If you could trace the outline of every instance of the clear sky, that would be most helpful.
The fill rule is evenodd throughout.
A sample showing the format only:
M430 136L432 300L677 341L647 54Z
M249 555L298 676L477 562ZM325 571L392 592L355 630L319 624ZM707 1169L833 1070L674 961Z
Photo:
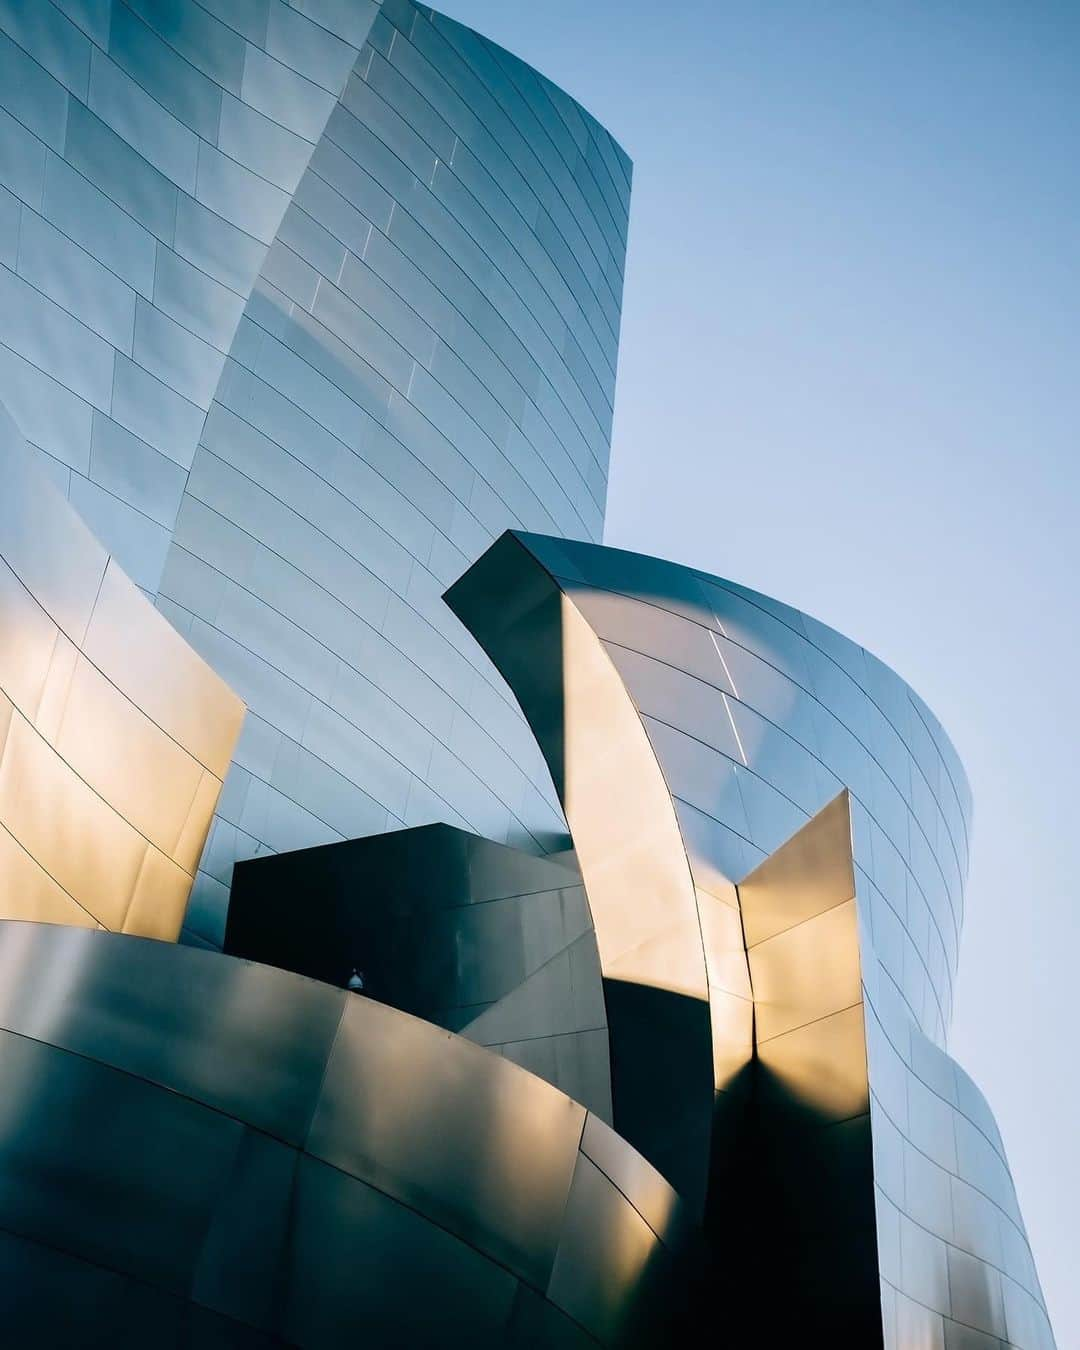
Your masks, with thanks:
M916 687L942 719L970 773L975 799L974 853L952 1048L990 1097L1005 1139L1060 1348L1080 1346L1080 888L1076 885L1080 802L1080 0L686 0L679 5L623 0L444 0L440 7L512 49L581 100L618 138L636 163L606 542L688 562L783 598L864 643Z

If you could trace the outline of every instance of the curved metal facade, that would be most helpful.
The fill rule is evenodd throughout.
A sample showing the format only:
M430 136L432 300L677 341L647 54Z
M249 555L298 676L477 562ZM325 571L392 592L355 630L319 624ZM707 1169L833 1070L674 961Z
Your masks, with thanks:
M219 946L233 860L438 819L541 851L566 831L544 767L499 678L438 603L439 592L508 525L596 539L602 530L629 194L630 164L606 132L561 91L500 48L410 0L313 0L301 7L223 3L0 3L0 398L75 507L131 576L251 707L194 896L189 937Z
M804 614L725 580L591 544L602 532L630 180L628 159L582 108L510 54L413 1L0 0L0 913L174 938L215 806L186 924L191 942L220 946L234 861L438 821L537 853L574 843L582 870L590 960L573 1029L609 1053L599 1077L518 1053L555 1079L585 1083L623 1135L661 1168L715 1232L756 1197L730 1159L776 1168L769 1206L786 1206L781 1233L752 1230L798 1274L809 1307L873 1261L873 1317L886 1347L1050 1349L1053 1341L997 1128L979 1092L945 1052L963 913L971 798L954 750L924 703L873 656ZM213 956L0 924L5 1039L0 1227L13 1295L79 1287L129 1339L140 1324L195 1328L228 1344L330 1343L337 1327L453 1309L470 1344L618 1343L659 1271L672 1192L580 1105L485 1053L386 1010ZM548 983L496 938L476 948L501 977L485 1036L494 1046L557 1041L574 971ZM378 1232L378 1244L420 1263L414 1288L324 1257L340 1241ZM73 1167L102 1206L95 1215L32 1180ZM536 950L563 961L576 932L564 912ZM472 988L457 966L435 980L461 1017ZM513 944L525 943L534 910L511 889ZM485 548L449 598L483 645L462 632L438 595ZM243 708L223 675L252 708L217 804ZM807 1165L784 1180L778 1137ZM389 1106L370 1114L356 1074ZM525 707L535 741L485 648ZM791 1219L797 1193L814 1222Z
M305 978L188 948L36 924L0 923L0 1262L5 1328L18 1345L372 1346L569 1347L667 1344L685 1298L684 1257L693 1237L674 1192L644 1160L584 1108L513 1064L415 1018Z
M384 4L272 243L242 319L194 458L158 603L245 697L251 709L188 921L193 935L220 944L230 870L234 859L440 820L535 850L566 830L535 746L493 670L438 601L443 588L509 524L598 539L603 515L628 193L624 162L602 130L548 82L478 36L411 3Z
M197 444L244 307L282 218L370 28L374 3L318 4L313 18L283 4L177 3L0 0L0 396L75 506L138 586L155 594Z
M171 940L177 938L198 862L243 717L243 704L141 594L40 469L0 403L0 916L103 928Z
M846 1031L816 1048L819 1075L864 1056L869 1101L884 1342L887 1346L1005 1344L1042 1350L1054 1343L998 1131L980 1093L944 1051L960 927L970 811L967 783L950 743L922 701L874 657L809 616L731 583L652 558L566 541L507 534L451 589L446 599L486 647L518 695L548 760L567 814L596 927L615 1065L637 1054L665 1087L663 1113L632 1083L620 1102L619 1074L612 1075L615 1127L657 1163L692 1201L709 1210L710 1168L727 1141L713 1130L733 1112L727 1094L810 982L823 985L783 1033L814 1023L818 1034L862 1006L854 1051ZM760 898L761 876L777 849L846 789L850 800L850 881L844 882L811 850L779 921ZM660 1006L675 1009L667 1037L654 1037ZM849 1130L858 1110L835 1120Z
M345 987L354 971L360 972L365 995L441 1026L489 1048L545 1079L610 1124L612 1119L609 1037L595 932L579 871L569 856L533 856L447 825L430 825L240 862L233 872L224 951Z

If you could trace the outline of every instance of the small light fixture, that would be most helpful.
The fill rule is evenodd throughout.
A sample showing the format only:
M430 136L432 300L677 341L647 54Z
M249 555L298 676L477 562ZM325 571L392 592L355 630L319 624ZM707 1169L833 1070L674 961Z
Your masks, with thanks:
M347 990L354 993L363 993L364 989L364 980L360 971L354 967L348 980L346 986Z

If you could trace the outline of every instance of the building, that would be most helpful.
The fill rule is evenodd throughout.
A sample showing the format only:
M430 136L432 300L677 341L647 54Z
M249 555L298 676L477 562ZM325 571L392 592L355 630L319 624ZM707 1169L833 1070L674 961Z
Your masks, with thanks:
M492 43L412 1L0 0L0 1210L0 1311L16 1345L612 1346L681 1344L704 1316L728 1344L1052 1350L1053 1338L993 1114L947 1049L969 847L970 792L950 741L920 698L869 653L810 617L725 580L601 546L630 184L630 162L604 129L555 86Z
M611 1044L614 1123L701 1211L753 1310L746 1333L762 1335L770 1308L778 1344L788 1344L803 1326L851 1345L1051 1347L1053 1338L999 1133L983 1096L946 1050L967 870L970 794L963 769L937 720L918 696L871 654L806 614L729 582L652 558L580 543L507 534L449 590L447 601L488 650L519 698L543 749L566 811L596 932ZM773 1299L780 1267L786 1302Z
M560 90L492 43L408 0L303 5L22 4L0 3L0 310L0 398L75 507L129 575L248 703L249 712L196 885L186 937L220 946L229 872L234 859L442 819L510 843L542 849L566 830L542 765L507 691L438 601L441 591L507 526L598 539L602 528L629 194L630 162L605 131Z

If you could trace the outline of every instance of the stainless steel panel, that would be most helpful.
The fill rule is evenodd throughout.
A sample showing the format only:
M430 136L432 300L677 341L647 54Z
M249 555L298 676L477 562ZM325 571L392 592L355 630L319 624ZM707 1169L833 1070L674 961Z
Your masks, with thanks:
M133 359L167 386L201 408L208 406L218 382L224 358L222 353L185 329L155 307L140 299L136 313Z
M243 310L242 299L172 250L161 249L158 254L154 283L154 304L190 331L223 351L227 349Z
M953 1195L955 1181L946 1170L940 1167L919 1150L908 1144L904 1148L905 1193L904 1210L916 1223L949 1241L955 1241L960 1231L954 1232L954 1216ZM996 1219L992 1228L996 1236Z
M581 1151L616 1187L637 1211L661 1241L674 1239L678 1234L680 1225L686 1222L685 1214L671 1189L656 1170L637 1154L629 1151L610 1127L593 1115L588 1115L581 1143Z
M813 831L802 831L750 875L740 879L739 892L747 943L753 946L851 899L856 892L851 860L851 826L846 796L840 796L818 815Z
M273 5L268 16L266 47L268 53L334 94L342 87L358 55L352 39L346 40L344 33L327 31L333 21L320 9L318 23L282 5ZM366 6L360 4L357 9L362 11ZM358 30L366 36L365 29Z
M37 210L41 207L44 184L47 151L45 146L14 118L5 111L0 110L0 173L5 186L19 199Z
M166 529L172 530L186 481L186 474L182 468L102 414L94 412L90 450L92 480L115 497L119 498Z
M657 1320L657 1310L649 1305L653 1296L650 1279L667 1255L650 1226L602 1171L584 1156L579 1155L569 1199L566 1231L558 1251L547 1292L551 1300L603 1344L618 1344L634 1326L636 1333L647 1339L650 1321Z
M903 1290L926 1307L940 1309L949 1307L948 1249L944 1242L903 1215L901 1219L901 1241Z
M10 832L29 855L41 859L52 877L86 910L107 927L121 929L147 847L147 841L88 786L60 758L52 748L16 710L9 728L0 769L0 814Z
M621 1192L605 1180L599 1207L586 1194L567 1207L574 1168L604 1176L577 1152L586 1120L583 1109L513 1065L415 1019L307 979L204 952L42 925L0 924L0 960L7 1000L0 1012L4 1112L0 1112L0 1265L16 1279L0 1295L9 1331L35 1344L92 1343L65 1317L95 1307L102 1345L142 1343L185 1325L200 1345L333 1344L354 1331L412 1345L528 1345L564 1326L553 1309L539 1310L559 1250L558 1302L580 1301L580 1291L603 1291L603 1317L636 1334L680 1304L684 1244L694 1241L673 1193L614 1133L591 1125L588 1145L665 1236L671 1255ZM35 1311L18 1293L50 1290L57 1315ZM648 1259L627 1263L629 1239ZM521 1276L533 1285L528 1299L517 1295ZM345 1002L349 1013L335 1039L335 1023ZM667 1343L650 1330L645 1343Z
M66 115L67 95L62 85L43 69L22 47L5 35L0 34L0 74L3 80L2 104L43 142L55 150L62 146Z
M202 410L139 366L117 354L114 370L111 413L117 422L185 468L190 467L202 421Z
M718 1088L714 1148L728 1158L750 1060L751 1032L734 1014L753 1007L759 1085L752 1130L764 1135L750 1170L723 1169L711 1179L717 1198L733 1186L749 1197L757 1173L780 1228L769 1240L787 1247L796 1296L821 1313L838 1297L865 1334L902 1346L909 1334L943 1338L946 1321L960 1326L949 1300L949 1263L982 1262L993 1286L1018 1214L992 1119L976 1091L959 1112L961 1076L924 1034L941 1040L948 1020L958 930L950 890L959 894L958 856L929 784L943 782L939 746L908 748L917 709L908 691L853 645L774 601L658 562L579 544L517 536L500 542L447 594L451 605L495 657L529 715L566 803L567 765L577 753L596 757L595 777L611 793L614 733L595 714L583 732L566 713L580 650L567 638L567 600L557 612L546 597L564 591L577 615L618 638L607 650L642 714L667 790L676 793L681 845L698 886L697 907L710 958L712 1066ZM589 893L611 863L611 845L590 860L579 793L569 816ZM718 673L709 678L685 618L714 631ZM713 927L739 879L742 931ZM847 793L785 846L803 816L844 786ZM881 1299L877 1294L872 1182L879 1178ZM829 1278L837 1262L858 1273L849 1299ZM545 643L562 658L551 677L541 675ZM611 1035L623 1014L608 982ZM616 1056L614 1118L620 1122L620 1062ZM761 706L776 723L757 720L750 710ZM592 904L603 954L601 914ZM748 959L754 1003L742 968ZM744 877L762 854L775 854ZM1018 1270L1025 1258L1010 1244Z
M498 230L494 232L465 196L449 194L439 206L435 195L453 186L437 179L419 197L385 144L388 138L400 153L408 146L420 147L420 139L443 136L446 142L442 158L448 158L456 135L437 120L411 84L385 67L384 73L367 83L354 76L344 96L350 112L341 107L330 116L326 139L315 152L312 167L343 191L344 198L329 197L311 176L297 184L298 198L315 217L308 226L295 211L287 217L281 232L329 284L347 276L349 294L360 307L329 310L335 291L321 284L315 309L334 332L301 321L286 328L274 324L274 329L303 360L304 368L263 339L256 369L350 447L365 452L359 443L355 403L340 396L341 389L382 418L388 411L385 394L373 390L354 361L358 355L384 372L404 395L436 421L434 426L400 424L406 451L427 455L439 435L459 437L472 425L460 404L489 432L504 442L511 428L507 418L524 419L526 410L497 357L493 365L491 339L479 342L466 317L443 304L435 331L448 344L436 377L451 386L458 402L446 400L413 359L430 362L436 349L431 327L418 328L406 302L416 303L384 286L378 291L363 282L370 231L349 226L348 209L371 199L371 218L397 236L390 218L391 201L372 189L372 174L397 196L395 216L428 223L464 265L464 272L440 263L439 282L452 293L463 285L476 296L496 257L515 277L514 304L526 318L529 304L548 312L549 301L533 284ZM290 72L253 49L246 55L241 97L260 113L316 140L322 125L299 126L296 118L325 117L330 108L299 73L329 88L349 64L347 50L301 18L285 14L268 26L277 45L271 53L293 66ZM579 487L567 488L563 472L548 475L532 446L541 446L541 456L561 456L563 442L577 432L574 417L560 421L555 440L547 440L541 419L535 419L508 448L532 484L532 490L471 432L462 443L492 484L493 527L497 528L524 511L532 522L546 527L556 520L565 528L598 528L599 515L592 505L583 516L575 512L571 501ZM526 812L533 816L532 831L547 830L552 808L550 795L527 807L518 775L505 767L480 770L487 783L481 787L474 775L460 774L438 749L428 772L411 766L417 799L423 782L450 796L444 809L450 815L526 838L530 825L519 817ZM349 483L334 483L356 500L362 497L390 533L406 542L435 575L423 576L410 562L402 573L384 575L395 589L425 610L435 610L436 574L448 575L464 561L421 518L445 511L441 494L428 508L420 494L415 497L417 516L406 513L373 482L365 488L353 475ZM395 620L394 637L435 672L446 666L445 634L433 639L399 615ZM586 284L569 254L565 282L528 231L523 231L518 245L546 275L546 283L569 297L574 288ZM365 562L380 570L392 547L387 538L373 535L350 545ZM290 485L290 478L264 480L274 493L293 501L315 498L322 490L314 483ZM493 690L477 698L471 678L468 693L463 683L458 698L469 701L468 716L483 725L486 707L498 706L499 695ZM559 351L549 345L546 376L562 384L575 357L561 354L563 330L559 328ZM483 748L460 719L451 749L471 758ZM409 363L400 363L386 332L399 340L415 330ZM342 538L335 514L313 514L316 529ZM287 539L271 534L272 548L288 557L301 555ZM397 449L382 468L399 482L403 457ZM300 430L285 445L302 455L311 437ZM329 46L334 56L330 68L313 60L312 52ZM406 253L426 248L422 238L406 229ZM296 29L298 48L292 53L281 43L283 31ZM544 775L533 757L526 777L543 785ZM406 491L422 494L426 489L421 479L411 473ZM471 345L464 366L456 360L463 334ZM192 482L192 490L230 514L208 494L206 485ZM553 510L537 509L536 492L551 499ZM534 152L542 159L551 149L543 140ZM366 530L364 522L354 516L348 528ZM457 528L451 511L443 517L447 528ZM423 181L430 180L437 144ZM219 610L214 621L227 625L228 617ZM420 707L416 714L422 721L433 714ZM374 55L359 66L369 74ZM408 804L399 801L393 809L405 813ZM365 770L358 766L351 771L361 779ZM507 230L515 218L501 217ZM315 802L297 802L308 810ZM324 234L327 225L337 241ZM582 323L579 309L572 322ZM496 819L509 822L496 828ZM583 333L581 343L592 341Z
M278 1322L280 1299L277 1288L292 1227L293 1190L299 1159L295 1151L255 1130L243 1130L232 1169L221 1188L202 1246L191 1284L191 1297L198 1303L246 1324L273 1330Z
M54 661L54 651L58 635L57 627L8 565L4 562L0 567L0 620L3 639L0 649L0 686L10 701L30 716L35 716Z
M167 268L172 249L207 274L236 288L231 307L238 315L322 124L304 141L240 102L247 45L237 30L188 0L173 5L131 7L107 2L71 21L53 8L4 4L0 15L16 42L3 38L0 54L9 71L7 102L19 117L5 137L0 182L43 214L72 244L28 216L24 266L27 277L126 357L134 351L124 281L148 300L155 294L155 235ZM103 366L73 329L65 331L47 309L31 310L32 328L18 332L19 311L11 311L5 343L116 418L149 445L188 466L202 417L193 420L178 401L121 364L111 402L102 385ZM205 407L218 381L221 360L200 361L199 337L209 337L223 353L232 339L232 327L208 335L193 314L194 336L150 312L143 313L134 345L155 374ZM156 591L162 563L136 513L83 486L78 496L95 528L151 594ZM336 86L322 93L324 117L342 85L356 48L335 40L319 23L296 16L291 25L306 42L337 53L322 77ZM40 417L23 427L64 462L86 471L86 446L59 426L46 439ZM139 464L132 462L130 484L116 474L108 487L118 502L145 510ZM223 96L244 120L244 135L235 135L235 116L226 124L222 156L217 151ZM283 192L259 174L281 177L286 141L295 151ZM167 277L162 280L163 309L184 321L183 302L169 304ZM193 200L195 192L232 218L239 229ZM203 282L194 274L190 285L201 307ZM269 72L286 68L265 56ZM259 43L268 39L264 14ZM44 139L35 142L20 122ZM95 33L94 47L80 29Z
M57 751L84 781L159 849L171 854L176 847L189 808L196 795L203 772L202 766L131 702L85 657L78 657L69 675L62 722L53 742ZM105 728L119 749L107 757L101 754L101 737ZM156 769L150 781L141 780L140 767L152 763Z
M0 1025L22 1036L41 1040L211 1104L295 1145L301 1144L317 1098L324 1065L341 1016L343 996L332 989L236 961L214 961L204 953L133 939L124 944L122 959L106 945L86 945L84 935L35 924L0 924L0 963L4 971ZM207 1056L204 1045L216 1038L221 1054Z
M950 1246L948 1253L948 1271L952 1314L956 1320L990 1335L1004 1338L1007 1334L1000 1275L994 1267Z
M115 550L112 555L134 584L147 593L151 593L158 583L169 542L168 529L145 517L126 502L92 482L73 473L66 489L69 502L96 535L116 540Z
M762 1041L857 1004L861 999L855 903L851 899L750 948L750 966L757 1008L758 1038Z
M908 1092L908 1136L912 1142L940 1165L953 1173L957 1173L957 1156L953 1125L955 1112L950 1105L924 1086L916 1077L909 1075L907 1082Z
M107 407L112 380L113 351L109 344L28 283L5 269L0 268L0 302L3 306L10 346L28 355L33 362L81 397L98 407Z
M651 718L641 719L656 755L665 765L667 781L673 794L703 814L712 817L741 837L756 845L746 807L748 792L742 791L749 775L739 775L735 758ZM737 747L732 734L730 748L738 755Z
M166 1095L144 1083L79 1056L4 1032L0 1071L6 1105L0 1166L0 1223L7 1230L65 1249L94 1263L129 1272L180 1294L189 1287L196 1257L220 1187L233 1162L242 1131L239 1123L187 1099ZM162 1209L170 1214L167 1226L159 1222ZM178 1156L186 1160L183 1170L174 1165Z
M174 245L176 252L208 275L246 298L256 278L265 252L265 246L250 234L225 220L193 198L182 195L178 203Z
M64 158L85 177L96 185L133 218L164 243L171 243L173 236L177 199L177 187L151 166L98 118L81 104L73 101L70 106Z
M512 1274L442 1228L365 1183L304 1155L299 1162L287 1279L288 1295L282 1328L287 1339L301 1344L332 1345L347 1340L399 1343L417 1347L464 1346L494 1347L502 1344L517 1285ZM356 1235L362 1235L363 1260L357 1260Z
M257 48L249 45L246 50L240 95L244 101L302 137L314 143L322 133L334 105L334 96Z
M141 294L150 295L153 289L156 243L153 235L122 208L98 185L84 177L59 157L50 156L45 174L43 212L50 221Z
M21 224L19 251L19 273L35 287L114 346L130 354L134 323L135 293L89 254L34 212L27 210Z
M120 1274L32 1240L0 1232L0 1277L3 1281L5 1319L10 1334L30 1337L45 1350L57 1350L77 1344L92 1350L106 1350L108 1346L145 1344L149 1340L161 1340L174 1333L181 1305L178 1300Z
M52 8L44 11L5 5L4 29L58 81L78 95L85 97L90 51L90 45L83 33L60 12Z
M328 1065L323 1091L307 1142L309 1152L431 1214L447 1228L541 1286L551 1266L585 1111L553 1088L509 1065L494 1081L487 1051L458 1042L452 1060L445 1055L445 1042L425 1024L375 1004L350 1001ZM377 1095L355 1092L356 1082L369 1080L382 1084ZM425 1121L431 1111L441 1120L439 1138L432 1139ZM451 1092L460 1103L454 1112L447 1111Z
M217 81L207 78L125 6L113 7L109 39L109 53L117 63L131 72L153 91L160 103L201 138L212 143L216 140L222 91Z
M288 196L284 191L219 152L203 141L200 146L195 196L199 202L255 238L267 244L272 240L288 202Z
M195 864L243 713L238 700L148 603L90 535L71 507L41 475L5 414L1 447L8 489L0 519L0 547L5 585L6 637L0 662L0 678L17 705L6 720L0 780L8 882L5 914L101 923L115 929L175 939ZM26 909L20 911L16 881L26 886ZM10 847L16 840L26 859Z
M89 105L98 116L151 164L186 192L194 193L198 152L198 138L194 132L112 60L95 49L91 61Z
M517 1289L505 1340L505 1345L522 1350L590 1350L597 1342L580 1326L526 1285L520 1284Z

